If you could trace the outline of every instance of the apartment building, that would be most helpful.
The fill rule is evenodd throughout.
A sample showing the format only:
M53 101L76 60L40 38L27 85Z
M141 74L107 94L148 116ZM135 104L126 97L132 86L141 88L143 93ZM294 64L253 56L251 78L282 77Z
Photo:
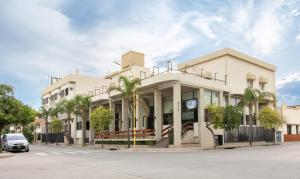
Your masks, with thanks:
M54 108L58 102L64 99L71 99L77 95L91 95L90 92L95 90L94 88L103 84L105 84L106 80L100 78L82 75L81 75L77 69L74 73L66 76L62 78L52 78L49 86L45 88L42 92L42 105L47 108ZM73 121L71 124L71 130L70 132L75 144L80 143L81 135L82 135L81 128L81 118L74 115L73 117ZM87 121L86 128L86 136L90 138L90 128L89 121ZM59 114L58 118L65 121L67 116L63 114ZM51 119L49 116L49 120L51 123ZM43 128L42 131L46 131Z
M214 142L213 137L206 127L205 120L205 106L209 104L215 104L223 106L230 104L236 106L243 96L244 89L250 86L261 89L259 90L275 93L275 75L276 67L263 61L239 52L232 49L226 48L195 59L178 64L177 68L173 66L172 61L166 61L166 65L164 69L157 67L148 68L144 66L144 54L131 51L123 55L121 69L106 76L105 79L110 80L109 85L118 85L122 87L118 80L120 76L126 76L130 78L136 77L141 79L141 84L137 95L136 116L136 127L138 136L137 140L143 141L148 140L152 140L158 143L169 137L172 130L173 143L172 147L180 147L186 145L198 146L204 148L213 146ZM119 93L115 92L99 94L93 90L92 95L93 107L101 105L109 106L114 112L114 119L110 127L111 135L107 136L107 140L113 141L118 140L126 140L122 132L126 131L129 124L131 130L134 125L132 119L128 120L133 115L128 113L126 102ZM214 130L216 142L221 145L225 142L238 142L240 137L236 135L237 140L233 139L228 132L220 129ZM254 120L256 140L264 140L263 129L259 129L259 121ZM245 106L240 132L249 126L248 110ZM274 106L274 102L270 99L255 105L255 114L265 106ZM146 107L140 104L140 100L144 103ZM243 132L247 133L247 129Z

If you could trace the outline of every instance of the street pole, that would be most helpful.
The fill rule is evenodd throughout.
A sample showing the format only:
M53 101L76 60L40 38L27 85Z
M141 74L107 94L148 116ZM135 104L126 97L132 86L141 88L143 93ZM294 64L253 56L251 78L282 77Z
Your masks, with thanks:
M136 104L135 105L136 101L135 94L134 92L133 106L133 119L134 125L133 123L134 137L134 148L136 145L136 106L135 108Z

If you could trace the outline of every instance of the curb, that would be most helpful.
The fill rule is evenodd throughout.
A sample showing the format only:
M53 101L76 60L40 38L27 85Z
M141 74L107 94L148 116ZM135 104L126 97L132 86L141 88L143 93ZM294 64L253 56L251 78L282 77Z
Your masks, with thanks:
M0 159L9 158L14 156L14 154L10 153L0 153Z

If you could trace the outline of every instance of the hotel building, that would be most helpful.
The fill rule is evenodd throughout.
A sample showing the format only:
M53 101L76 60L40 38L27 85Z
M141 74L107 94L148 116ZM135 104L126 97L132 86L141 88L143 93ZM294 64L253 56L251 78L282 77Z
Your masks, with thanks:
M203 148L211 148L215 142L219 145L229 142L234 142L247 141L247 138L240 138L249 126L248 109L244 108L240 128L237 136L221 129L214 130L214 138L206 127L205 116L205 107L209 104L214 104L222 106L229 105L237 105L242 98L245 89L249 86L265 91L275 93L275 75L276 67L272 65L232 49L227 48L178 64L176 68L171 61L166 61L165 68L154 67L150 68L144 66L144 54L138 52L130 51L122 56L121 66L120 70L111 73L102 78L82 77L80 74L68 76L53 84L43 91L43 105L51 105L66 96L60 94L66 92L65 89L69 89L68 93L73 93L68 97L70 98L77 94L86 94L92 96L92 108L102 105L109 107L113 110L113 121L110 127L111 133L106 137L105 141L111 141L126 140L125 132L129 126L131 130L134 125L132 120L127 120L132 116L131 112L127 108L126 102L122 95L117 92L112 92L108 93L107 89L111 86L119 85L120 87L124 85L118 81L120 76L126 76L131 79L140 77L141 81L137 95L136 118L137 141L145 141L149 140L154 141L158 144L166 140L172 136L173 140L172 147L193 146L197 146ZM259 123L255 117L254 122L255 129L254 136L255 141L265 140L263 130L259 127ZM80 119L76 118L72 124L72 128L74 141L79 141L81 131L75 126L79 125ZM266 106L275 106L271 99L255 104L255 115L257 115L259 110ZM94 135L92 130L87 130L90 142L94 140ZM53 97L56 93L57 97Z

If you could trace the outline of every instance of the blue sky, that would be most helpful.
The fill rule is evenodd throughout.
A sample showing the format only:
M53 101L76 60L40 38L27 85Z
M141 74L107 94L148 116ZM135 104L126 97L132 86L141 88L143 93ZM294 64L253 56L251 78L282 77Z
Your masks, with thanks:
M288 104L300 104L300 61L299 57L300 45L300 0L228 1L193 0L157 1L153 0L149 1L135 0L131 1L121 0L116 1L98 0L0 0L0 82L15 86L16 96L33 107L39 107L41 91L48 83L49 76L63 76L72 72L77 68L84 74L100 76L119 67L111 62L120 59L120 55L129 50L134 50L146 53L147 66L155 65L167 58L171 58L176 63L208 53L222 48L229 47L264 60L277 66L276 81L279 100Z

